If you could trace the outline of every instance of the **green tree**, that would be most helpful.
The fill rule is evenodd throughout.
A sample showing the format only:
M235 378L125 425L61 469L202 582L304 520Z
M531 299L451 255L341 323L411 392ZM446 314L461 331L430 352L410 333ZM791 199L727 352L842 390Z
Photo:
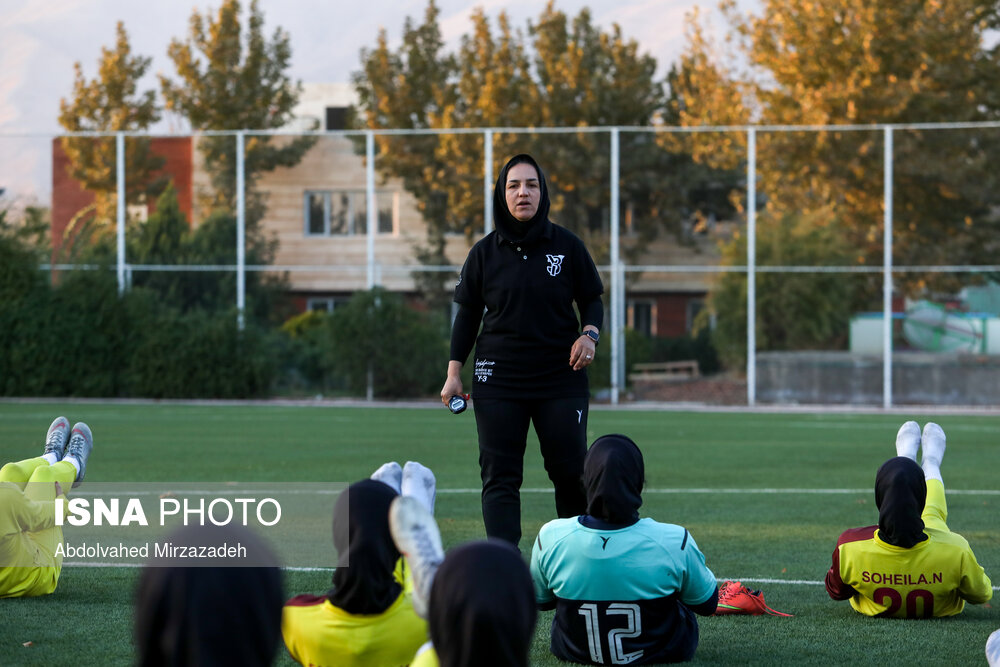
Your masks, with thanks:
M72 97L60 101L59 123L67 132L110 132L146 130L161 118L154 91L150 90L139 92L138 87L151 62L149 57L133 55L127 33L122 22L117 23L115 48L102 48L96 78L89 80L85 77L80 63L76 61ZM64 137L59 140L70 161L69 174L95 194L95 204L76 218L79 225L93 223L100 228L111 229L117 204L116 147L114 137ZM125 156L128 171L126 182L126 199L129 203L142 202L146 196L154 195L163 187L164 179L155 177L155 172L163 165L163 159L151 153L149 138L127 137Z
M473 12L471 31L462 37L457 54L446 53L438 24L439 10L431 0L420 25L406 18L400 48L391 50L383 29L374 49L362 51L362 69L352 77L359 96L359 122L365 128L452 128L622 125L651 126L663 117L667 100L662 83L655 79L656 62L614 26L608 32L593 24L589 10L583 9L572 21L549 1L537 20L524 31L513 30L505 13L500 13L495 30L481 9ZM422 263L445 264L443 234L463 231L470 240L482 228L484 139L477 133L410 136L377 136L376 164L383 176L400 178L405 188L414 195L429 229L427 244L416 253ZM553 201L552 218L581 235L599 262L607 259L610 200L608 183L610 142L608 133L580 133L555 135L497 133L493 138L495 169L516 152L532 152L546 169ZM636 234L623 245L627 256L639 252L647 241L666 228L682 238L682 219L690 213L685 182L691 160L664 150L648 133L622 135L621 199ZM437 299L447 300L448 277L438 274Z
M193 231L178 203L176 192L171 185L158 198L155 211L145 223L138 224L129 236L129 256L138 264L193 265L234 265L236 261L235 237L236 218L227 211L215 211ZM184 312L195 310L222 312L234 308L236 290L234 273L229 271L144 271L133 274L133 286L151 290L164 302ZM247 310L251 317L260 321L280 322L286 314L280 306L287 286L283 276L270 276L257 271L246 273ZM272 263L277 243L257 235L247 239L246 264L265 265Z
M764 0L759 14L740 14L731 0L721 4L736 49L727 60L705 36L696 16L689 25L689 44L682 59L678 84L677 114L683 125L741 124L751 120L766 124L855 124L993 120L1000 111L1000 71L997 48L985 49L984 32L996 22L996 3L979 0L873 2L850 0L823 3L809 0ZM992 264L1000 248L996 170L989 168L1000 147L996 133L988 130L898 130L894 137L894 258L897 265ZM855 251L849 263L879 265L883 254L882 137L880 131L764 132L758 136L757 180L768 212L777 217L793 211L807 215L834 206ZM704 140L694 155L708 164L734 166L745 161L745 134L731 133ZM929 288L952 291L959 285L953 275L908 273L898 276L898 285L911 296ZM867 292L872 299L880 288L880 278L870 279Z
M818 273L792 274L762 272L755 276L756 290L755 336L758 348L774 351L815 349L820 346L843 347L856 287L855 283L836 273ZM849 262L854 250L847 240L842 222L829 207L806 215L786 213L778 217L767 211L760 215L756 238L757 262L760 266L775 265L836 266ZM707 308L700 316L699 329L706 325L710 312L717 315L716 325L712 332L712 341L722 361L731 368L742 368L746 361L747 278L744 273L730 272L721 274L710 294ZM739 234L723 248L723 264L742 265L746 262L747 240L745 235Z
M300 86L286 75L291 57L290 36L278 27L269 39L264 33L264 17L256 0L251 1L245 30L240 18L241 4L236 0L224 0L216 15L192 13L187 41L173 40L167 51L177 70L178 81L160 75L160 81L167 109L179 113L197 130L267 130L286 126L300 93ZM245 181L248 222L256 222L263 214L264 202L254 186L260 175L281 166L295 166L315 141L315 137L280 138L250 135L245 140ZM208 136L199 139L199 147L211 176L214 192L205 207L235 211L236 193L236 139L231 136Z

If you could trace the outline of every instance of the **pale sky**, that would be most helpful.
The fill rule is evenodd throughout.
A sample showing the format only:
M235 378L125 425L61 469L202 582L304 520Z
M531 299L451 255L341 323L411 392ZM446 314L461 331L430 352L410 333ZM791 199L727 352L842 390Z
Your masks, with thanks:
M116 21L123 20L134 53L154 58L142 90L159 87L154 77L156 73L176 76L165 51L171 38L185 38L191 11L217 10L220 0L0 0L0 188L6 188L5 200L34 198L47 206L51 187L51 138L61 130L57 122L60 99L71 94L74 62L80 61L87 79L95 77L101 46L113 46ZM392 44L398 44L406 15L420 23L427 5L426 0L260 0L268 36L279 26L290 34L292 49L290 76L305 83L346 83L360 66L360 49L373 46L379 29L384 26ZM614 22L660 64L658 75L662 77L683 48L684 15L699 6L703 15L717 16L715 0L556 0L556 8L573 17L585 6L590 8L594 24L608 30ZM449 50L456 48L459 37L470 29L469 15L475 7L482 7L495 25L496 16L505 9L515 28L525 28L528 19L536 19L544 6L543 1L514 3L504 0L438 0L439 22ZM161 129L181 130L168 124Z

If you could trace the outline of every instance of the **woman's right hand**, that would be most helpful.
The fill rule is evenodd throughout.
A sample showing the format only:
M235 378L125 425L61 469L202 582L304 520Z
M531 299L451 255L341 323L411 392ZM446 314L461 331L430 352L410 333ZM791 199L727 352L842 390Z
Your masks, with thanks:
M463 386L460 373L462 365L460 362L453 360L449 362L447 378L441 390L441 399L443 404L447 405L452 396L463 393Z

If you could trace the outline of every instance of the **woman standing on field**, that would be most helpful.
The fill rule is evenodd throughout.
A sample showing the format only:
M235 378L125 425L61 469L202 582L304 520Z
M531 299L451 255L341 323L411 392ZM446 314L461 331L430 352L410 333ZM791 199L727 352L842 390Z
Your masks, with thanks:
M587 504L581 481L586 445L589 386L585 368L593 362L603 318L602 282L587 249L576 235L548 220L550 201L544 174L533 157L520 153L509 160L498 175L493 202L494 230L473 246L463 267L453 298L460 305L453 328L447 378L440 393L443 403L462 391L461 370L475 343L476 348L472 396L477 425L482 483L482 505L486 533L517 545L521 536L519 491L523 476L523 461L529 424L534 424L546 470L554 486L557 516L566 517L583 514Z

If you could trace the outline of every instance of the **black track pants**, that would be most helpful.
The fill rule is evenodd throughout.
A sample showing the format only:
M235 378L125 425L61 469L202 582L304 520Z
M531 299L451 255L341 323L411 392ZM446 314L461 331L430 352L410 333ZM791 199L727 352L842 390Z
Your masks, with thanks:
M582 482L583 463L586 452L586 433L589 399L584 397L535 400L482 398L473 401L478 433L482 484L482 507L486 532L489 537L501 538L517 546L521 536L519 491L523 477L523 462L529 425L533 424L538 437L546 471L554 486L557 517L568 517L585 514L586 500Z

